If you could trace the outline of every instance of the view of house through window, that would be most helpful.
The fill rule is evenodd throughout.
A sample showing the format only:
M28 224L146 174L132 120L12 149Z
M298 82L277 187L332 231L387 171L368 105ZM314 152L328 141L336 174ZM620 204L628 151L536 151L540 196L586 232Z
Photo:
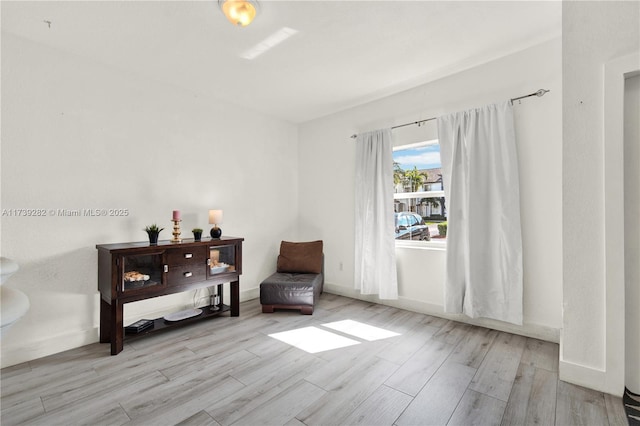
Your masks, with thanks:
M440 147L437 140L429 141L395 147L393 152L394 168L394 192L395 236L396 240L439 241L446 242L447 226L447 208L444 196L440 155Z

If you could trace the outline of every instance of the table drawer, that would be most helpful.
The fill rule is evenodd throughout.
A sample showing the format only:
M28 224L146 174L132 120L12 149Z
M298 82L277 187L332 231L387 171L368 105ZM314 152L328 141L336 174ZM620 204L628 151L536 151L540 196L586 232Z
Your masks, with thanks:
M203 246L199 247L179 248L168 250L167 255L167 263L170 269L175 266L182 265L192 265L204 268L208 254L207 248Z
M169 266L167 281L169 286L179 285L206 280L206 269L207 267L205 263L177 266Z

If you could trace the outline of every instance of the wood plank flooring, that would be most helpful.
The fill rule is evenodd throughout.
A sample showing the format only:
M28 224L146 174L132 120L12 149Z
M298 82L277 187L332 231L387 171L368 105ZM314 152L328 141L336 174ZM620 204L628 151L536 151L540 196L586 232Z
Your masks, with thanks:
M108 344L94 344L1 370L1 425L21 425L388 425L626 425L622 399L558 381L558 345L524 337L325 293L311 317L290 310L262 315L258 299L242 303L240 318L219 318L125 343L124 352L110 357ZM311 354L268 335L310 326L359 342L350 346ZM348 319L400 334L396 336L370 341L322 325Z

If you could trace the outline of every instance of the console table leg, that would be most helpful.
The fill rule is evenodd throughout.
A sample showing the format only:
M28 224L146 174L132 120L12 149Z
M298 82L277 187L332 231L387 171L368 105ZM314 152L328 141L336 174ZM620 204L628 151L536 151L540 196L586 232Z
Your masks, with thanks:
M111 341L110 334L111 326L110 321L111 305L106 302L101 298L100 301L100 322L99 339L100 343L107 343Z
M114 303L111 307L111 331L110 335L111 347L111 355L116 355L123 350L123 339L124 335L123 322L123 304L118 301L114 301Z
M235 281L230 283L230 289L231 317L239 316L239 281Z

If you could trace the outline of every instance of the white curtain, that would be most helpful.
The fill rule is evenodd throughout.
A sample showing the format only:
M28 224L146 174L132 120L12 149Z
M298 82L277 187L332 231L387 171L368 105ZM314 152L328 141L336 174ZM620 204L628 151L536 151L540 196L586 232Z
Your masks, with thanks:
M393 205L393 165L391 129L383 129L358 135L356 143L355 234L355 289L364 294L377 294L382 299L398 299L394 233L395 223Z
M523 291L522 250L519 195L519 177L512 106L510 101L445 116L438 118L438 135L440 143L445 200L448 205L448 223L445 288L445 312L463 313L473 318L480 317L490 318L516 324L522 324L522 297Z

